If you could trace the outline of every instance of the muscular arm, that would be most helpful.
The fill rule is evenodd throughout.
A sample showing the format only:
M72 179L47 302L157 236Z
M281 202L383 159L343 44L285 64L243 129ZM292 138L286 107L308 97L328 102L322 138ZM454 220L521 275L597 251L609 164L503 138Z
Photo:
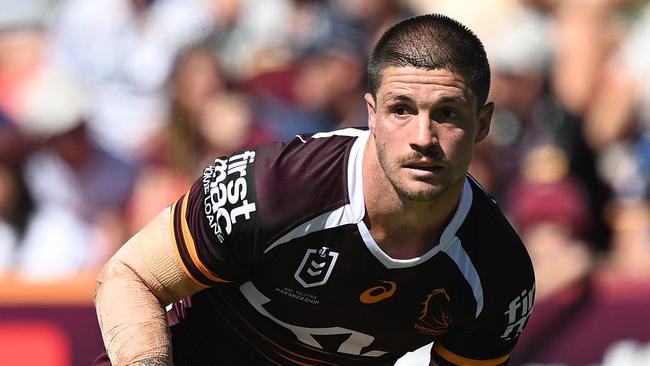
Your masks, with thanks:
M100 327L105 346L112 365L116 366L129 365L171 365L171 351L170 336L165 309L166 305L204 288L195 282L182 270L174 252L174 244L170 228L170 210L166 209L125 244L107 263L99 274L94 298Z

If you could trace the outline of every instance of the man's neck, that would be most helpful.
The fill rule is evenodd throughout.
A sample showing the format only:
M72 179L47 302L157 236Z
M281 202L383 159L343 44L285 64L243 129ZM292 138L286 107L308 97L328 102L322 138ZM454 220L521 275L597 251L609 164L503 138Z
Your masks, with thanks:
M424 201L411 200L400 196L387 178L376 157L374 143L369 142L366 148L363 169L363 178L364 198L366 213L364 220L373 238L384 252L395 259L406 259L420 256L438 244L442 232L450 221L459 203L464 181L452 187L435 199Z
M421 256L439 243L443 230L451 220L458 204L446 207L441 204L436 206L428 205L415 209L393 210L386 206L379 206L366 199L366 213L364 220L374 240L384 252L394 259L408 259Z

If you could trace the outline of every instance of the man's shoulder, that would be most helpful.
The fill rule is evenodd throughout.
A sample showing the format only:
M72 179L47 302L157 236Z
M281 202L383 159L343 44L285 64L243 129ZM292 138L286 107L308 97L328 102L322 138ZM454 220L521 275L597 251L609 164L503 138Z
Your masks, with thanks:
M366 130L355 128L347 128L333 131L308 134L300 134L289 140L260 146L256 148L257 154L256 175L269 176L274 178L291 179L305 177L315 178L327 175L334 172L324 168L324 164L347 159L353 144L368 134Z
M262 146L257 149L256 164L254 168L254 184L257 203L263 229L272 238L302 223L346 205L351 202L350 192L359 168L358 159L360 159L359 146L364 143L367 130L349 128L330 132L305 135L298 135L293 139L286 142Z
M353 146L365 132L358 129L345 129L325 133L307 134L298 135L289 141L261 146L257 148L257 161L255 167L255 173L258 190L268 190L272 196L276 197L295 188L299 188L301 193L315 188L322 193L326 193L316 185L335 180L345 179L351 152ZM293 191L294 194L299 192Z
M494 252L496 249L511 246L524 248L520 237L502 211L498 203L480 184L475 178L468 176L468 181L472 190L472 205L467 217L463 225L459 231L459 235L468 238L473 242L490 243L488 247L486 245L476 246Z
M364 142L362 131L330 132L320 136L299 136L289 141L262 145L219 158L203 170L203 175L194 184L191 190L174 205L174 217L173 228L182 252L188 246L186 264L198 261L197 268L204 264L208 268L223 267L223 259L233 255L238 263L251 263L259 258L266 250L280 239L295 236L297 231L312 232L324 226L332 227L332 215L345 224L350 210L345 210L351 199L351 186L355 183L347 177L359 170L361 153L358 147ZM227 278L235 278L240 267L228 272Z
M534 291L535 278L531 260L523 242L518 234L501 211L496 201L480 187L478 183L470 177L474 195L472 207L464 225L458 235L466 252L476 268L485 296L486 308L491 303L499 307L507 305L515 298Z

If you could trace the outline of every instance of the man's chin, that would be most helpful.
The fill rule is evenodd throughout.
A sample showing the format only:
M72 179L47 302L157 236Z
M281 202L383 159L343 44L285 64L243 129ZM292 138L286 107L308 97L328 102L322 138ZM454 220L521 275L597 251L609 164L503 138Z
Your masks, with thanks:
M401 197L412 201L432 201L437 199L441 196L447 191L446 187L436 186L429 186L427 187L409 188L397 190Z

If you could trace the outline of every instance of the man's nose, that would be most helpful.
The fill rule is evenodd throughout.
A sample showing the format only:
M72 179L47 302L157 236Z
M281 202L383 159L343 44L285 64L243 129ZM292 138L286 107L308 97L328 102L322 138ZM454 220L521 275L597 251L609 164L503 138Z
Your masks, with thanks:
M414 123L410 141L409 143L412 149L420 152L424 152L428 150L438 142L436 123L430 119L426 113L420 113Z

